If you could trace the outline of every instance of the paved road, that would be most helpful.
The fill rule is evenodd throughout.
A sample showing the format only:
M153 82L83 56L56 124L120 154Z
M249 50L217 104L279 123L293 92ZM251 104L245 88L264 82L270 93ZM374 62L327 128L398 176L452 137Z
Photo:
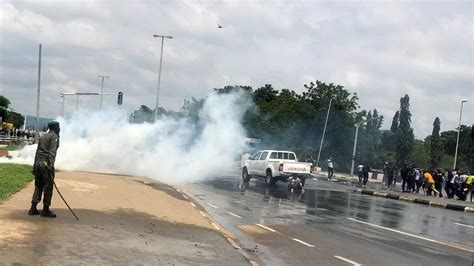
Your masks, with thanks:
M192 196L219 222L229 231L238 237L243 247L250 252L254 252L263 263L269 265L461 265L471 265L474 261L474 215L466 213L424 206L411 203L357 194L349 192L347 186L333 182L308 180L305 191L301 196L287 192L286 184L280 182L276 187L268 188L260 180L252 180L247 186L241 182L238 175L233 176L217 177L205 183L188 185L181 188Z

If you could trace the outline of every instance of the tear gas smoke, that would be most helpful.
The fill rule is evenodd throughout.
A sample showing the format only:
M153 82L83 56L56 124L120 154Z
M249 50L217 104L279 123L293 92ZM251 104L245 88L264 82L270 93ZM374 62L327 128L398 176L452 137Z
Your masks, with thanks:
M144 176L172 184L196 181L202 180L210 176L220 174L236 166L234 162L246 150L245 137L245 132L241 124L241 118L250 105L250 101L241 92L230 94L212 94L208 96L199 115L198 123L186 117L178 118L167 116L161 117L154 123L130 124L125 113L116 109L100 113L78 112L67 119L57 118L61 125L60 144L56 161L56 169L91 171ZM36 146L26 146L13 161L20 163L33 163Z

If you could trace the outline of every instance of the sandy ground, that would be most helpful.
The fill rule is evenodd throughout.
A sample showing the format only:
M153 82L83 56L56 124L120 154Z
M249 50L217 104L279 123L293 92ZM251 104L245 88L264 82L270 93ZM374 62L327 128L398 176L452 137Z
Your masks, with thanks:
M55 191L53 197L52 208L57 214L59 218L53 219L27 215L34 186L33 182L0 206L0 264L148 264L171 265L208 264L248 265L248 261L225 240L195 208L174 189L169 186L145 178L118 176L79 172L57 172L56 183L70 205L81 219L77 222Z

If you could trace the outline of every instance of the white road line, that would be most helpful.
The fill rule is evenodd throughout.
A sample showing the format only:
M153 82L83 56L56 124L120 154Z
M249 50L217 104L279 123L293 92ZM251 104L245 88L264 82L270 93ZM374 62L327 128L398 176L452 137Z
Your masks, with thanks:
M361 266L361 264L345 258L340 256L333 256L336 258L348 263L353 265L356 266Z
M200 211L199 212L203 217L207 217L207 216L204 212Z
M299 243L309 247L315 247L315 246L310 244L298 239L294 238L291 239Z
M176 191L182 194L181 190L177 189L176 190Z
M277 231L273 229L266 226L260 224L256 224L257 226L267 230L271 232L276 233Z
M188 200L188 197L184 194L182 193L181 195L187 200Z
M190 202L190 205L195 208L196 208L196 205L192 202Z
M401 234L409 236L427 241L448 246L466 251L471 252L472 252L472 249L468 249L457 245L455 245L448 243L427 238L412 234L397 230L381 226L378 225L365 222L352 218L347 218L347 219L364 224L383 229Z
M228 214L237 218L241 219L242 217L238 215L231 212L225 212Z
M458 223L454 223L454 224L467 227L472 228L474 228L474 226L464 224Z
M215 223L211 223L211 224L216 230L220 231L220 229Z
M220 209L218 207L209 203L207 203L205 204L215 209Z

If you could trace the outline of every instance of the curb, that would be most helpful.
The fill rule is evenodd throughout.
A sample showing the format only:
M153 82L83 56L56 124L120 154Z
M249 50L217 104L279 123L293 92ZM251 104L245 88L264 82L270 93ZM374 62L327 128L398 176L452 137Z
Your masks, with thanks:
M210 224L215 228L217 233L218 233L226 239L228 243L244 257L248 261L250 265L255 266L259 266L259 264L253 260L251 256L235 241L235 238L233 234L229 232L220 224L208 214L202 206L192 197L188 194L181 190L174 187L173 187L176 191L182 195L185 199L191 203L194 203L196 210L198 206L201 209L206 212L206 216L203 215L205 219L207 219Z
M431 201L428 199L410 198L403 196L388 192L381 192L372 190L362 189L354 189L353 192L361 194L368 195L385 198L415 203L433 207L446 209L465 212L474 213L474 207L465 206L451 203L444 204L442 203Z

